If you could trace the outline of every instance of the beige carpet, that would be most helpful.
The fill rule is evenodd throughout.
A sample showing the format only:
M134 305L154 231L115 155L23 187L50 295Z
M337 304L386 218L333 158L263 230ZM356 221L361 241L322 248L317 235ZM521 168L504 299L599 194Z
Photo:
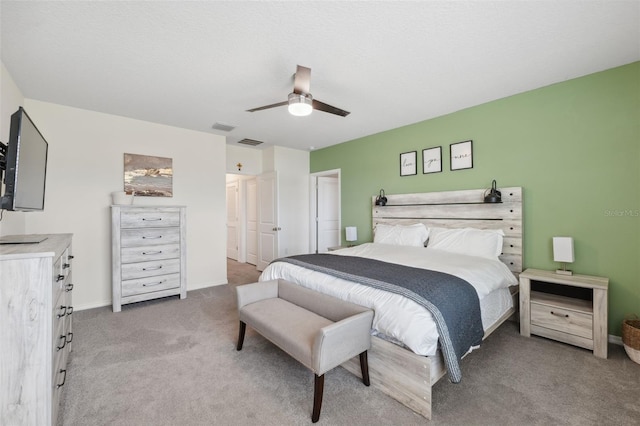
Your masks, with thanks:
M253 268L231 262L229 285L189 292L186 300L171 298L123 306L122 312L115 314L107 307L74 313L74 344L59 420L65 425L310 425L313 392L313 375L249 328L242 351L236 351L237 319L232 285L254 281L258 274ZM422 424L445 425L627 425L638 424L640 417L640 366L629 360L621 347L610 345L609 360L597 359L588 351L537 337L522 338L515 323L506 323L485 341L481 348L462 361L463 381L456 386L443 379L434 387L433 420L429 422L373 388L364 387L360 380L340 367L327 373L320 425L407 425Z

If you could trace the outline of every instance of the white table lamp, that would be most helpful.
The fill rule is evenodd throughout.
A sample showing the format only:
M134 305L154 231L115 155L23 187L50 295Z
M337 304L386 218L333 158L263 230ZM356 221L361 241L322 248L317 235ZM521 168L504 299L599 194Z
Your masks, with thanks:
M345 228L346 240L347 242L352 243L356 241L357 239L357 227L353 226L349 226ZM352 245L354 244L349 244Z
M566 263L570 263L574 262L574 246L572 237L553 237L553 253L554 261L561 263L562 269L556 270L556 273L566 275L572 275L572 271L566 269Z

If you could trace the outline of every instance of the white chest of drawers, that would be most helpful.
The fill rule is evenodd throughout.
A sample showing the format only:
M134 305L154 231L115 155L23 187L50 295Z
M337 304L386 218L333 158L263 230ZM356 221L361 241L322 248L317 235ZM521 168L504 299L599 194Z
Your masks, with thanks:
M36 244L16 244L0 245L0 425L51 425L56 423L60 397L67 379L67 366L73 338L71 320L73 311L72 300L71 234L47 234L45 240Z
M181 299L186 298L186 206L125 206L113 205L112 210L112 273L113 312L121 312L121 305L168 296L179 295Z

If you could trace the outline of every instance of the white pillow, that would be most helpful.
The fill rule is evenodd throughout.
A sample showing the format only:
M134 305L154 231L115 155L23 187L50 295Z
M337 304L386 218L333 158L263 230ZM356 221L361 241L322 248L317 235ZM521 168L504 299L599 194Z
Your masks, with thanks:
M501 229L495 230L483 230L472 228L455 229L435 228L429 228L429 237L428 248L432 248L450 252L493 259L496 259L502 252L503 239L504 233Z
M429 236L429 232L425 225L421 223L410 225L399 225L377 224L374 230L374 243L378 243L409 246L423 247Z

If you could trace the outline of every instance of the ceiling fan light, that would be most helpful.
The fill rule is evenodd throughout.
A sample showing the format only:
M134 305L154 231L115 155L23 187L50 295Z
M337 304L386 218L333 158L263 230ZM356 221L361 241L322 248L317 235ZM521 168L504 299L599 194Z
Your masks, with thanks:
M312 97L309 93L308 95L302 94L291 93L288 97L288 109L289 113L295 116L305 116L310 115L313 109L312 104Z

